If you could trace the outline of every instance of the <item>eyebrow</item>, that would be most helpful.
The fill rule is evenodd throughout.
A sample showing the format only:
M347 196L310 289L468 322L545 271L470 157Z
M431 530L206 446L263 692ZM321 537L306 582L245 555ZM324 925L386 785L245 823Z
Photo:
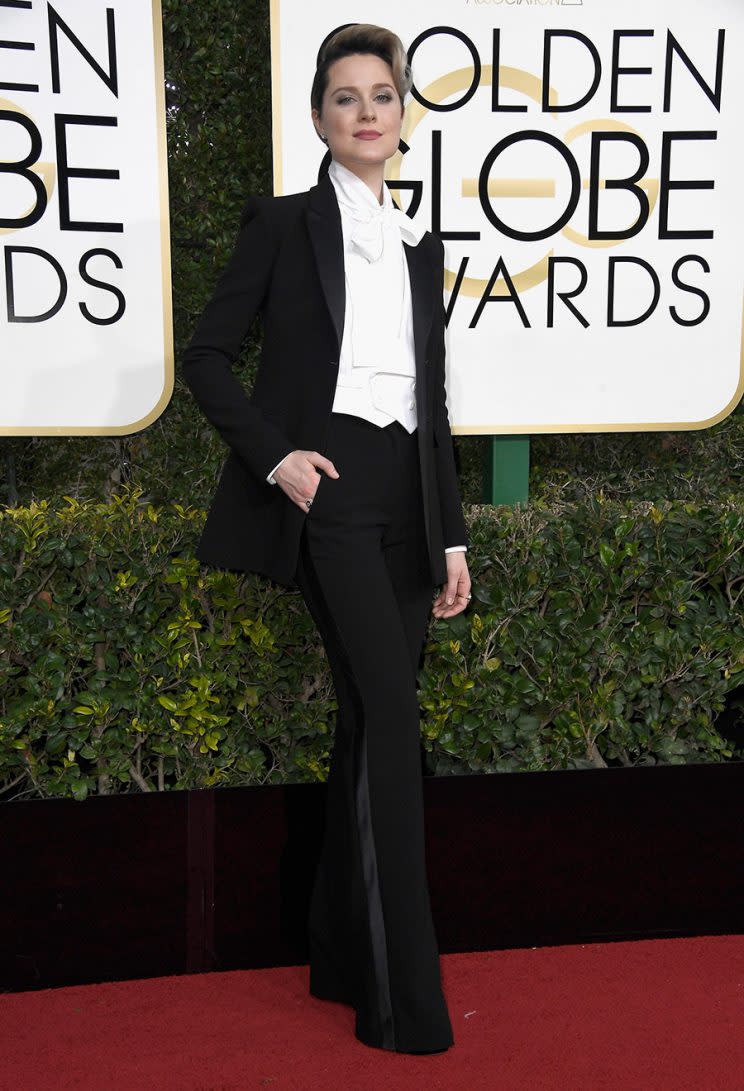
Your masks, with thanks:
M343 90L352 90L357 92L358 88L352 85L335 88L331 93L333 94L338 91ZM381 83L376 83L372 85L373 89L381 87L393 87L389 82L383 82Z

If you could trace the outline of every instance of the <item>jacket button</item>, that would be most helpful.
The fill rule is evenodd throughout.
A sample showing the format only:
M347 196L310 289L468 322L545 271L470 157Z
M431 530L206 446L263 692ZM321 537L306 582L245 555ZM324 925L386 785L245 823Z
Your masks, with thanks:
M338 361L334 359L332 359L330 360L330 364L333 368L334 367L338 366Z

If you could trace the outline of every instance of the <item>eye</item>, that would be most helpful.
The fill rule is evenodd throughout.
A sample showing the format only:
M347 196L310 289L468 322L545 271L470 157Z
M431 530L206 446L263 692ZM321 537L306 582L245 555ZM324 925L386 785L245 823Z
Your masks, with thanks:
M388 92L381 92L377 94L376 98L385 102L390 102L393 98L392 94ZM341 95L336 100L337 105L343 105L353 100L353 96L349 95Z

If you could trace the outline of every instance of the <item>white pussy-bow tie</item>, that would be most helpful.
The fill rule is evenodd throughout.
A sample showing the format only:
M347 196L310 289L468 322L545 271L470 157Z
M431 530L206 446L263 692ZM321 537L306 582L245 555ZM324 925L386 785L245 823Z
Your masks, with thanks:
M416 246L423 236L426 229L417 225L401 210L395 207L380 206L379 210L354 207L349 210L354 222L350 237L352 244L370 263L379 260L383 252L383 227L394 226L398 228L403 241Z

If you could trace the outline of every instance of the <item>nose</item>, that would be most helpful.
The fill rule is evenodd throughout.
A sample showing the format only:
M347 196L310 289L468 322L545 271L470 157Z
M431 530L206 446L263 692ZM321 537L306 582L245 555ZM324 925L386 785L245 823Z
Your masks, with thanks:
M369 102L362 105L361 116L366 119L371 119L375 117L375 112L373 104Z

